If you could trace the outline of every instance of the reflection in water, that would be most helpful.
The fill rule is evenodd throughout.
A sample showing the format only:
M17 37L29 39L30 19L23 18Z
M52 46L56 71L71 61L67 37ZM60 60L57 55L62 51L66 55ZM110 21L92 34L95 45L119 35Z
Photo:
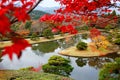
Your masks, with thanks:
M81 41L81 39L80 35L75 35L77 36L69 37L68 37L64 39L58 40L58 42L59 46L63 49L65 49L72 46L75 46L80 39Z
M97 57L83 58L81 57L76 60L76 64L80 67L82 67L88 64L89 66L95 68L95 69L99 69L102 68L105 63L109 62L113 62L117 56L118 57L120 56L116 54L113 55L113 54L110 55L102 57Z
M79 58L76 60L76 64L81 67L85 66L87 62L87 59Z
M41 63L45 64L47 63L49 58L54 55L60 55L57 53L63 49L68 48L68 47L76 45L77 42L81 39L79 34L78 36L72 37L67 38L67 39L68 40L64 39L48 42L42 43L36 44L38 45L33 45L33 50L30 49L32 48L27 48L27 49L23 51L23 54L20 60L17 59L15 55L13 58L13 59L12 63L8 58L8 56L6 56L2 57L3 60L4 61L0 62L0 69L17 69L30 66L38 67ZM71 64L74 68L74 70L72 72L70 77L74 78L76 80L98 80L98 74L99 70L106 62L110 62L114 61L115 57L119 57L119 55L107 55L109 56L101 57L84 58L80 57L79 58L73 57L66 57L69 58L71 60ZM90 42L90 39L86 39L88 40L83 40L86 42ZM42 54L45 53L47 54ZM62 56L65 57L67 56Z
M80 39L81 41L81 36L79 35L78 35L71 37L67 37L67 38L54 41L46 42L36 44L32 46L32 48L35 52L36 53L39 55L39 53L45 53L54 52L54 50L58 48L65 49L72 46L75 46ZM87 40L83 40L86 42L90 42L90 41L88 38Z
M53 51L59 47L59 45L57 41L51 41L49 42L45 42L35 45L32 46L33 51L34 50L38 50L43 53L55 52Z
M54 52L54 50L58 48L58 47L64 49L69 47L75 45L75 42L76 44L79 39L80 39L77 35L77 37L69 37L64 39L56 40L57 41L44 42L32 45L32 48L35 52L36 53L39 55L40 52L40 54L43 53L43 54L46 53Z

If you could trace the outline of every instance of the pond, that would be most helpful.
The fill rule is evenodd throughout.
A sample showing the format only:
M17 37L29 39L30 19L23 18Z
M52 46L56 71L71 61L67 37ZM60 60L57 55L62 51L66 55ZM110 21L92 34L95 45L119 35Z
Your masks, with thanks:
M26 67L32 66L37 67L41 65L42 64L43 64L47 63L48 59L52 56L54 55L58 55L63 56L59 54L59 50L60 51L69 47L72 46L76 45L76 43L80 40L81 40L81 35L77 35L79 36L69 37L68 37L64 39L48 42L45 42L37 44L33 44L32 47L29 47L24 50L22 56L19 60L17 58L15 54L13 57L13 61L10 61L8 57L9 56L5 56L1 58L4 60L0 63L0 68L1 70L6 69L15 70ZM74 68L72 72L71 73L70 77L71 77L75 80L98 80L99 71L100 69L105 63L114 61L115 58L120 56L120 55L114 54L115 55L111 54L112 55L108 55L103 57L93 57L89 58L81 57L74 57L62 56L71 60L71 64ZM82 38L82 40L86 42L90 42L91 41L90 39L84 40Z

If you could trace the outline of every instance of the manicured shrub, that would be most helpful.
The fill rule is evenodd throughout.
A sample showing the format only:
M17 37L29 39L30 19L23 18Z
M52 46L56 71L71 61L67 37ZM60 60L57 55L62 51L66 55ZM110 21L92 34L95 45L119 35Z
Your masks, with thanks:
M77 49L82 50L86 50L88 46L87 47L87 43L81 41L79 42L78 43L76 46Z
M115 62L108 63L104 65L104 66L100 71L99 76L99 80L120 80L120 58L117 58L116 57Z
M109 42L113 42L113 36L109 34L107 37L107 39Z
M36 41L40 39L38 34L36 33L32 33L32 35L30 37L31 40Z
M57 65L62 66L66 65L71 62L69 60L64 58L60 56L53 56L49 59L48 63L51 65L59 66Z
M89 28L86 24L85 26L82 27L83 30L87 30L88 32Z
M51 29L45 29L42 34L42 36L49 39L54 38L54 36Z
M108 24L109 25L105 26L105 30L107 31L111 31L110 30L112 27L112 25Z
M42 66L44 72L56 74L61 75L67 76L71 74L69 73L72 72L73 68L69 63L71 62L67 59L63 58L64 57L53 55L55 56L50 57L50 60L49 58L48 63Z
M120 38L117 38L114 42L115 44L120 45Z
M32 21L27 21L25 24L25 29L30 29L32 24Z

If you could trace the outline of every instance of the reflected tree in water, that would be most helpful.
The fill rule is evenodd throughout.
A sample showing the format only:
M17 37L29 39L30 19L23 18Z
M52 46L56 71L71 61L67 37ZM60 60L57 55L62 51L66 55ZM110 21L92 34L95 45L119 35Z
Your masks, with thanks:
M94 58L89 58L88 61L89 66L93 67L97 69L101 68L106 62L111 62L112 59L113 61L113 59L105 57L92 57Z
M37 55L43 55L45 53L54 52L54 50L58 48L58 47L62 49L65 49L72 46L76 45L76 44L80 39L81 41L81 35L74 35L76 36L69 37L62 39L53 41L45 42L40 43L32 45L32 48Z
M31 49L36 50L38 50L43 53L55 52L53 51L59 47L59 45L57 41L49 41L51 42L46 42L40 43L31 47L33 48Z
M64 39L62 39L58 40L58 43L61 48L64 49L68 48L72 46L76 45L77 42L81 39L80 36L81 35L77 35L72 37L67 37Z
M77 65L81 67L82 67L88 64L90 66L96 68L94 69L98 69L102 68L105 63L109 62L113 62L115 59L115 58L120 56L120 55L118 55L114 53L114 54L109 55L102 57L96 57L86 58L82 58L82 57L77 59L76 62Z
M82 58L78 58L76 61L76 64L80 67L82 67L86 65L87 61L87 60Z

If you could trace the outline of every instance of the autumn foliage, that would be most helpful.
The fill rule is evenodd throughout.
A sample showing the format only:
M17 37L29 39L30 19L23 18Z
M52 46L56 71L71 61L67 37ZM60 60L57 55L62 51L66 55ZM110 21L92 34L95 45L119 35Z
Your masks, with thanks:
M6 47L5 48L2 53L3 56L7 54L8 54L11 60L12 60L12 57L13 53L17 54L18 58L21 56L21 51L27 47L30 46L28 42L22 38L21 37L20 35L11 30L10 25L15 22L17 21L21 21L25 22L25 21L30 19L30 16L27 14L31 11L35 4L37 4L37 1L43 1L41 0L0 0L0 33L1 35L9 38L13 43L13 45ZM60 24L64 22L71 22L75 17L73 16L80 16L81 20L82 20L87 23L90 22L96 22L98 15L101 15L107 12L109 12L111 11L110 8L113 7L117 8L119 11L119 7L117 6L117 2L120 2L120 0L112 0L114 1L108 0L54 0L61 4L61 8L57 10L56 9L57 14L49 15L45 15L41 17L40 21L45 21L57 24L59 23ZM74 23L74 22L70 24L65 25L55 26L52 31L54 32L61 31L63 33L69 32L69 33L73 34L77 33L77 32L75 28L76 23ZM94 36L100 35L100 33L97 29L93 29L89 32L91 32L91 37L96 37Z
M67 25L62 23L67 22L68 22L72 20L73 19L69 16L64 16L59 14L55 14L51 15L46 14L44 15L40 18L41 23L42 22L53 23L54 25L52 28L52 32L55 33L59 31L62 33L66 33L75 34L77 33L77 31L73 25L71 24ZM58 26L58 24L59 24L59 25Z
M24 21L31 18L29 16L27 13L28 9L31 8L35 0L29 0L31 1L23 0L18 0L20 1L16 0L1 0L0 5L0 27L1 25L0 32L3 36L4 35L8 32L11 32L10 28L11 22L14 16L16 20L17 18L18 20L19 21ZM15 3L19 3L18 2L22 4L20 5L17 4L15 7Z
M71 25L66 25L68 26L57 26L56 29L63 33L64 33L76 34L78 31Z
M13 44L10 46L5 47L2 53L2 57L3 56L7 54L8 54L10 59L12 60L13 53L14 54L16 54L18 58L20 58L22 54L21 55L22 51L23 50L27 47L31 45L25 40L21 38L13 38L12 42L13 40Z
M63 15L55 14L50 15L46 14L44 15L40 18L40 20L41 22L46 21L52 22L56 23L61 22L64 20L64 16Z
M57 12L68 13L74 13L80 15L88 15L101 14L105 12L109 12L112 10L108 9L115 6L117 7L117 4L116 3L120 1L118 0L112 0L114 1L108 0L55 0L59 2L60 2L61 6L62 7L58 10L57 11Z
M95 45L98 50L100 48L107 49L110 44L106 37L102 35L101 34L101 33L98 29L94 28L90 30L90 36L92 40L92 41Z
M93 22L91 23L95 22L94 23L97 21L97 17L111 12L113 10L110 8L117 8L115 9L119 11L120 9L119 5L118 5L120 1L120 0L55 0L61 4L61 8L55 11L58 13L60 13L66 15L70 15L79 16L81 18L82 16L82 20L86 22L84 23Z
M103 49L107 49L110 44L108 40L107 40L105 36L100 35L98 36L97 36L93 38L92 39L98 49L103 48Z
M22 38L18 38L21 37L18 35L20 34L16 34L11 30L10 26L13 22L17 21L21 21L25 22L25 21L30 19L30 17L27 12L29 11L29 8L30 10L36 1L34 0L1 0L0 3L0 34L9 38L10 38L13 43L13 45L5 47L2 53L2 56L6 55L7 54L8 54L10 59L12 60L12 56L14 52L18 57L19 59L21 56L21 51L25 49L27 47L31 45L27 42L27 41ZM17 36L18 36L20 37L16 37Z
M94 28L93 27L90 31L90 37L93 38L98 36L102 34L101 33L98 29Z

